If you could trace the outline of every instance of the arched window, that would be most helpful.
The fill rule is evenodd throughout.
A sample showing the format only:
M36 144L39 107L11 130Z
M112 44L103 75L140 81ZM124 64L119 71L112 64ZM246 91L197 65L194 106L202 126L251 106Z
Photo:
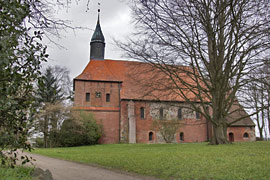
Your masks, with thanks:
M153 139L153 132L149 132L149 141L152 141Z
M141 107L140 110L140 115L141 119L144 119L145 117L145 111L144 107Z
M200 113L196 111L196 119L200 119Z
M250 137L249 136L248 133L244 133L243 137L246 138Z
M164 117L164 115L163 108L160 108L160 113L159 111L160 115L160 119L163 119Z
M179 108L178 111L178 120L181 120L182 118L182 108Z
M182 132L180 132L180 141L184 141L184 133Z

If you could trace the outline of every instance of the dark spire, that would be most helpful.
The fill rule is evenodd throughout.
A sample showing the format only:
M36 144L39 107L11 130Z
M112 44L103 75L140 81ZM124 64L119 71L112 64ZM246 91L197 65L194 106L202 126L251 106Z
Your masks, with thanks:
M105 48L105 39L102 32L100 24L100 9L98 9L98 18L95 30L92 36L90 44L90 59L103 60L104 60Z
M91 42L101 42L105 43L105 39L102 32L100 24L100 9L98 9L98 18L95 30L93 35L91 39Z

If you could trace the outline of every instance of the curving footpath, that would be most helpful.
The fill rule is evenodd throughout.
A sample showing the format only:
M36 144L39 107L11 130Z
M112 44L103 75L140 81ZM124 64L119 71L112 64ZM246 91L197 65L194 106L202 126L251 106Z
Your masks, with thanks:
M79 163L62 160L52 158L40 155L29 153L23 152L28 156L30 156L36 160L32 163L36 166L44 170L49 169L51 172L54 180L156 180L155 178L138 175L132 173L128 173L115 171L110 170Z

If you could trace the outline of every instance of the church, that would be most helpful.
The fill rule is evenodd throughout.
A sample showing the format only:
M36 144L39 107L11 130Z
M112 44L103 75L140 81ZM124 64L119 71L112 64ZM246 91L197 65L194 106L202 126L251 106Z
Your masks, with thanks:
M158 82L159 78L151 73L146 63L135 61L129 61L104 59L105 51L105 39L102 32L98 15L96 27L91 39L90 46L90 59L88 64L80 75L74 78L74 89L75 93L74 102L75 109L81 110L94 114L95 118L103 127L103 134L99 142L101 144L124 143L164 143L165 141L158 128L152 126L155 119L177 120L180 125L176 130L172 142L176 143L199 142L208 142L212 134L212 126L206 119L197 112L188 110L188 104L180 97L167 91L163 91L155 90L150 93L149 88L153 82ZM231 142L236 141L255 141L255 125L250 118L245 118L228 127L227 132L228 138ZM147 81L148 84L143 87L138 83L138 79ZM189 98L193 98L191 94Z

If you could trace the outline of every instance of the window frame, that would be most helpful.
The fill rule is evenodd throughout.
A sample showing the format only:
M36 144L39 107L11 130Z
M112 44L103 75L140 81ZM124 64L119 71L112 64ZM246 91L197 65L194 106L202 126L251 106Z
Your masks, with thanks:
M88 92L86 92L85 96L85 100L86 102L90 102L90 100L91 94Z
M145 108L144 107L140 107L140 117L141 119L145 119Z
M196 111L195 112L195 116L198 121L200 118L200 112Z
M148 134L148 141L153 141L154 137L153 139L154 134L151 130Z
M110 102L110 93L106 93L106 102Z
M95 92L95 97L97 98L101 98L101 92Z
M179 138L180 142L184 141L184 132L180 132L179 134Z
M164 109L161 107L159 110L159 117L160 119L164 119Z
M182 108L180 108L179 107L177 116L178 120L182 120L183 119Z
M249 135L246 131L243 135L243 138L249 138Z

